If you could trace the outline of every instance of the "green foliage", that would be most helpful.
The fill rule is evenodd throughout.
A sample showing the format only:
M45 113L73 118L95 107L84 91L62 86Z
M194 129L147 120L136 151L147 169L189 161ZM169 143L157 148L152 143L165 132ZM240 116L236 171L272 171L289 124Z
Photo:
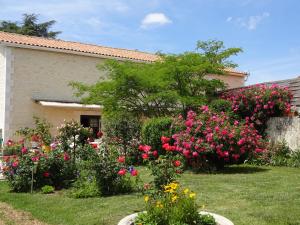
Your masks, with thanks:
M26 139L24 140L30 141L32 137L34 137L38 140L41 141L41 144L48 146L50 145L52 139L50 131L50 128L53 126L45 119L43 119L33 116L35 127L33 128L25 127L20 129L16 131L16 135L17 134L24 137Z
M169 137L171 134L171 127L173 119L169 117L162 117L158 118L153 118L148 120L143 124L142 131L142 143L149 145L154 149L158 150L160 154L162 152L162 148L161 137L164 136Z
M165 154L167 155L162 155L156 160L148 162L151 170L151 174L153 175L154 179L153 181L156 188L157 189L161 189L162 186L174 181L180 177L179 173L182 173L182 166L176 167L174 165L174 161L178 160L179 161L183 161L181 156L170 154Z
M97 160L93 161L93 167L99 192L104 196L111 195L126 193L130 193L130 192L134 191L135 184L134 183L130 176L124 175L126 176L120 176L118 173L122 167L117 161L117 152L113 148L109 148L104 144L99 150L99 155Z
M38 15L34 14L23 14L23 18L22 22L2 21L0 23L0 31L4 31L5 32L21 34L25 35L42 37L51 38L55 39L57 35L61 33L62 32L57 32L49 31L49 29L57 22L54 20L49 21L42 23L37 23L38 19Z
M107 141L111 146L117 149L120 155L124 155L128 161L126 163L132 164L136 163L138 159L137 154L137 148L140 141L141 122L136 118L127 114L123 114L121 115L116 115L109 117L105 118L103 121L104 130Z
M104 106L104 113L109 115L121 112L126 112L134 115L138 117L161 117L181 113L186 114L188 110L197 108L215 95L216 91L224 87L224 83L219 80L209 80L204 77L209 74L224 74L224 68L230 66L235 66L227 58L242 51L238 48L225 48L223 42L215 41L210 41L206 42L198 42L198 47L196 52L187 52L175 55L159 55L160 59L152 63L137 63L130 61L121 62L114 60L109 60L98 69L108 72L108 80L100 79L96 84L90 85L74 82L70 84L76 91L76 96L82 97L87 94L83 99L84 102L98 104Z
M261 165L278 166L296 167L300 167L300 151L292 151L289 147L285 141L281 142L273 142L269 143L267 149L260 154L258 154L256 158L251 159L249 162L251 164Z
M76 181L73 186L74 186L73 190L71 192L71 196L75 198L87 198L100 196L100 193L97 184L95 174L96 173L93 169L93 161L81 161L81 163L78 167L78 176Z
M154 185L157 190L161 189L165 185L175 181L179 178L183 168L183 162L182 164L183 159L182 155L171 146L170 146L168 142L171 138L163 137L162 143L165 150L164 154L158 154L156 150L152 149L149 145L140 145L139 150L143 152L142 157L147 164L149 168L154 179L153 181Z
M210 109L214 112L216 113L220 113L223 112L228 116L229 120L233 122L233 121L238 120L238 121L242 121L239 115L240 114L235 113L232 109L232 104L230 101L223 99L213 99L209 104Z
M213 112L219 112L217 113L224 112L231 112L232 110L232 103L230 101L222 99L216 99L212 101L211 101L209 105L211 110L215 111Z
M47 185L46 185L42 187L41 190L43 194L47 194L54 193L54 189L55 190L53 186Z
M167 225L216 225L215 219L211 216L199 214L198 210L199 206L196 204L195 197L195 193L189 191L189 189L181 189L177 183L171 183L171 184L164 186L164 190L157 192L150 196L145 196L144 198L146 202L146 212L140 213L134 224L138 225L139 224Z

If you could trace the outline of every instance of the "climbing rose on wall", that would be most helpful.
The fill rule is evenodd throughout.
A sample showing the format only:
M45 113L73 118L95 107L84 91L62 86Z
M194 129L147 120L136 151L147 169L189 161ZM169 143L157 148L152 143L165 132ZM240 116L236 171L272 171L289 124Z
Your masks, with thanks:
M291 103L292 95L288 88L275 85L268 86L264 84L259 84L257 85L229 91L222 94L221 98L228 100L232 103L232 110L239 115L244 119L248 118L252 123L254 123L256 128L262 133L266 127L266 123L269 118L277 116L282 116L291 112Z

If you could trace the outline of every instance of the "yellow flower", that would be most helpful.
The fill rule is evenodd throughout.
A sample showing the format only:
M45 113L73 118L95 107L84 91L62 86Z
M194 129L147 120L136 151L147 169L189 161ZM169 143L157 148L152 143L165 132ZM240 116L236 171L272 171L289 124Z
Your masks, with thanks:
M187 188L185 189L184 190L184 194L188 194L189 193L189 189Z
M144 196L144 201L147 203L149 200L149 196L145 195L147 196Z
M169 185L165 185L164 188L166 193L172 193L178 188L179 184L177 183L170 183Z
M171 201L174 202L177 200L178 196L174 195L173 197L172 195Z
M161 201L157 201L156 203L156 207L159 208L163 208L163 203L162 205Z
M171 183L170 185L173 190L176 190L178 187L179 186L178 183Z
M197 195L193 192L191 192L189 195L190 198L193 198Z

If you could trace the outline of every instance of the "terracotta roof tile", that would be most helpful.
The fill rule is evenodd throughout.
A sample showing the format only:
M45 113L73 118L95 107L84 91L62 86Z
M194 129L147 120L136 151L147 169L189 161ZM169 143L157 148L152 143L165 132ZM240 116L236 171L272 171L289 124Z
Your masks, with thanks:
M129 50L125 49L108 47L90 44L86 44L77 42L66 41L57 39L51 39L39 37L29 36L12 33L4 32L0 32L0 43L17 44L17 45L26 46L40 47L52 49L65 50L83 53L86 53L103 56L121 58L135 60L149 62L153 62L159 59L159 56L150 53L142 52L134 50ZM243 76L247 75L247 73L238 71L232 68L228 68L224 71L238 75Z
M28 46L32 46L49 48L54 49L67 50L76 52L87 53L104 56L122 58L135 60L152 62L157 60L158 56L154 54L131 50L101 46L76 42L67 41L55 39L52 39L37 37L22 35L11 33L4 32L0 32L0 43L6 43L23 45Z

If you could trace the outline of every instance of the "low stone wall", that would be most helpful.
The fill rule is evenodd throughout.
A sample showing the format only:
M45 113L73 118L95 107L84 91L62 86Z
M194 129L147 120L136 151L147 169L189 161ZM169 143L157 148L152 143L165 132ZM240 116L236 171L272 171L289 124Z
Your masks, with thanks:
M267 133L270 139L271 140L276 142L277 141L281 141L285 140L290 148L293 150L300 150L300 118L298 117L274 117L269 120L268 123Z

